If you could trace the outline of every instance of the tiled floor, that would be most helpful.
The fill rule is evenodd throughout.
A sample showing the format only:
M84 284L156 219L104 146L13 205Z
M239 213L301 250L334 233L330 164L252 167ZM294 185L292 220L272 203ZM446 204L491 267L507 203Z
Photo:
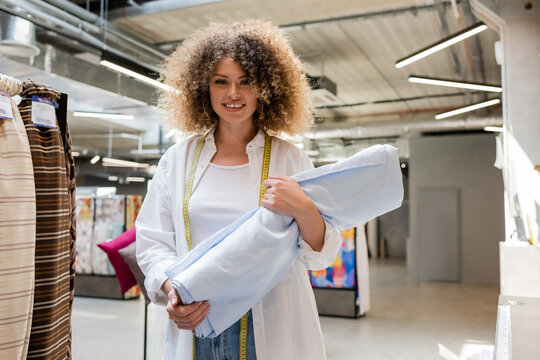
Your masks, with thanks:
M404 261L398 260L371 261L370 268L371 290L371 309L364 318L348 319L322 317L321 322L329 360L361 359L366 360L409 360L437 359L454 360L477 360L492 359L499 286L479 286L448 283L419 283L408 279ZM73 360L143 359L143 340L144 304L142 300L109 300L75 297L73 316ZM154 307L149 309L149 326L148 360L159 359L159 345L155 340L159 335L159 318Z

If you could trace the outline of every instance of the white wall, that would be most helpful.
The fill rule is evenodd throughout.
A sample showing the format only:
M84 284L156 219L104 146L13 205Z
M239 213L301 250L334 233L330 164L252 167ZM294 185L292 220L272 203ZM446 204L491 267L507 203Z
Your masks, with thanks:
M498 243L504 240L504 197L501 171L493 166L495 158L495 140L492 134L458 135L417 137L410 139L409 181L410 237L407 247L407 261L410 274L416 279L420 279L419 260L420 251L418 237L420 227L425 226L418 217L418 188L455 188L459 189L460 276L463 283L494 284L499 282Z

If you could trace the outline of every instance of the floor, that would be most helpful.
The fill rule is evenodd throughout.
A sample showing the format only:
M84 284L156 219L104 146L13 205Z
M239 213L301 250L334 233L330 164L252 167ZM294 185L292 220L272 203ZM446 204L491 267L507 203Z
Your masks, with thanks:
M329 360L359 359L364 360L394 359L407 360L439 359L452 360L492 360L499 290L498 286L480 286L449 283L420 283L408 279L404 260L370 260L371 310L361 319L349 319L322 317L321 323ZM76 297L74 302L73 319L73 358L77 360L143 359L144 319L144 301L140 300L111 300ZM149 330L147 360L160 359L159 333L163 319L156 307L150 307L148 316Z

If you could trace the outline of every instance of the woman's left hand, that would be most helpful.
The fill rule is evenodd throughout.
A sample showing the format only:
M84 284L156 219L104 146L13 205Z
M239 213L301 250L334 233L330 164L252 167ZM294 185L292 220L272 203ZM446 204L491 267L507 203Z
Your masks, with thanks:
M309 209L313 206L312 202L305 194L296 181L292 178L284 176L272 176L264 181L264 186L266 187L266 191L261 202L261 205L268 209L277 213L289 216L295 218L299 216L305 211Z
M292 178L284 176L273 176L265 180L263 184L267 189L262 200L261 205L270 210L280 214L293 217L296 221L303 239L316 251L321 251L324 244L325 224L315 205L307 195L303 191L297 182Z

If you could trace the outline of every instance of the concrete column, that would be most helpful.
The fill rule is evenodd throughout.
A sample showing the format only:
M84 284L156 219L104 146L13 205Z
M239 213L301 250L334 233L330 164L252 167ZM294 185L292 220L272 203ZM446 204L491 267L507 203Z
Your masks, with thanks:
M501 64L503 91L503 117L504 131L503 135L504 165L503 171L507 204L506 223L506 239L509 239L516 228L515 217L524 224L526 236L538 241L540 236L539 228L540 218L540 173L534 169L534 165L540 165L540 0L472 0L471 4L474 13L485 23L499 32L501 39L502 51L499 57Z

